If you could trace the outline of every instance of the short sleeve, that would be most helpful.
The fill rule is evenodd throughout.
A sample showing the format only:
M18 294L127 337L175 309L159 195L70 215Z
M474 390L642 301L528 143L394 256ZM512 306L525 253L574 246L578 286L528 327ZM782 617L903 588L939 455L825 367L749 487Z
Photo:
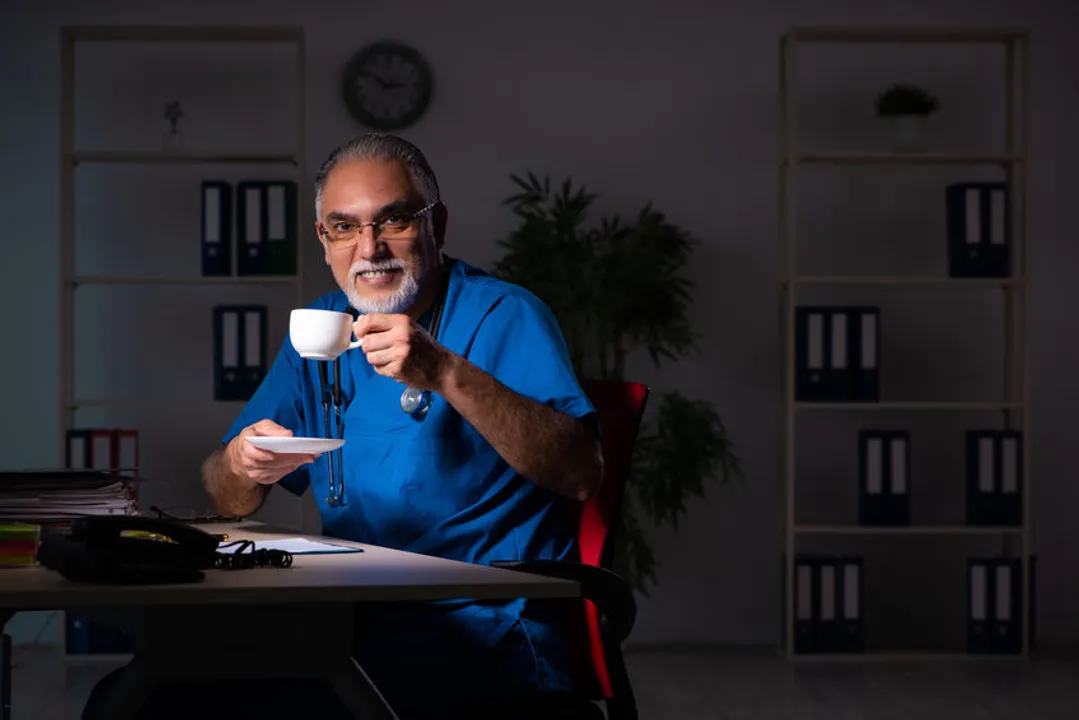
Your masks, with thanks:
M553 314L542 301L532 295L510 295L501 298L487 313L477 331L468 355L470 361L516 392L577 418L583 418L594 414L594 408L578 382L561 330Z
M302 370L286 340L279 351L265 378L234 421L222 439L226 445L246 427L264 419L268 419L291 430L296 435L304 435L304 425L302 397ZM303 466L276 483L295 495L302 495L309 483L308 470Z

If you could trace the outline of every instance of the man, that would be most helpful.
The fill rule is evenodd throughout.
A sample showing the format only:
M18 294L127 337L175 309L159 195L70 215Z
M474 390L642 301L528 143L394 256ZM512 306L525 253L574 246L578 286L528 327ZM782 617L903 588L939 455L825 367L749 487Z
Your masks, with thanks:
M286 340L262 384L204 465L205 486L222 514L251 515L275 485L296 494L313 489L326 535L481 564L494 560L575 558L576 511L601 484L602 458L591 405L576 380L558 325L547 307L532 294L442 254L448 215L431 168L418 148L395 136L370 134L346 143L331 154L316 176L316 227L326 262L341 289L316 299L311 307L348 312L355 316L354 333L363 346L338 357L345 443L332 489L327 456L274 454L245 441L251 435L331 436L337 425L325 426L319 361L302 359ZM510 701L532 693L565 691L572 686L557 604L520 601L365 607L358 614L357 659L402 718L444 715L448 707L493 699Z

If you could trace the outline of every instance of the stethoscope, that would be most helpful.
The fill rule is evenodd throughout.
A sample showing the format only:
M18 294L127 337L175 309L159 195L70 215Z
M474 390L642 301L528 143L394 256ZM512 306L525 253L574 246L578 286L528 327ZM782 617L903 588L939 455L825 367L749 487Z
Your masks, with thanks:
M335 359L322 362L318 362L325 427L330 437L343 438L342 405L343 404L339 361ZM344 492L344 476L342 468L341 447L327 453L327 464L329 479L329 496L326 501L329 507L343 507L346 503ZM431 405L431 391L406 386L401 395L399 403L401 410L418 422L426 417ZM428 332L437 342L448 286L449 273L443 269L442 283L432 311L432 317ZM330 431L331 406L333 411L335 433ZM329 383L329 370L327 366L332 364L333 383Z

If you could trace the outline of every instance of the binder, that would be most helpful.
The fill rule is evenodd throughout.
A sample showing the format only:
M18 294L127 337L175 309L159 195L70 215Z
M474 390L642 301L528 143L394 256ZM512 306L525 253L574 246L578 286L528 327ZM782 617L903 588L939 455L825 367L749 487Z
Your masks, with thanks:
M993 586L990 581L991 561L983 558L969 558L968 562L967 575L967 651L973 654L983 654L991 652L992 637L990 613Z
M291 275L296 273L296 243L297 191L295 182L285 180L251 180L238 183L237 188L237 266L239 275Z
M996 558L992 563L993 596L991 625L992 629L991 650L1000 654L1015 654L1021 651L1022 623L1021 567L1019 558Z
M818 306L801 306L796 309L796 396L799 401L814 402L842 402L852 399L853 384L851 375L849 341L849 316L845 308Z
M879 368L880 348L880 309L876 307L855 307L849 309L848 327L850 331L850 360L852 388L851 399L860 402L878 402L880 395L880 372Z
M910 433L902 430L861 430L859 434L859 520L862 525L886 526L905 525L910 524Z
M864 651L864 634L863 605L862 601L864 586L863 572L864 562L862 558L857 556L843 555L838 560L840 590L838 594L839 600L840 631L838 647L839 652L851 653Z
M255 305L223 305L214 307L213 316L214 348L214 399L224 401L248 400L254 394L265 376L267 367L266 354L266 307Z
M118 450L115 432L111 429L93 428L77 428L66 432L66 451L65 464L68 469L78 469L116 471L118 464Z
M952 277L1005 277L1010 274L1011 218L1009 189L1006 182L963 182L950 185L946 188L946 207L949 254L949 272Z
M842 628L840 614L840 604L842 592L841 583L842 579L838 559L830 556L820 556L815 559L817 578L817 614L814 632L814 651L820 653L834 653L839 651L842 639Z
M227 276L231 274L232 262L232 187L228 182L215 180L201 182L201 214L202 218L201 239L201 270L203 276Z
M1014 430L971 430L966 433L967 481L967 524L982 526L990 525L1013 526L1021 524L1023 511L1022 491L1023 483L1023 453L1022 432Z
M794 565L794 638L793 645L795 653L813 653L816 647L816 621L819 614L819 594L818 590L819 574L816 556L803 553L796 555Z

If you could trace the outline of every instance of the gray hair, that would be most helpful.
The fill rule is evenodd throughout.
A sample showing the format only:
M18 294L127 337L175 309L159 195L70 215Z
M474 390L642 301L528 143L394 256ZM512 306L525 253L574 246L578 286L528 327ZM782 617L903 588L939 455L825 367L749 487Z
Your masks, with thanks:
M331 171L341 162L365 159L384 161L396 160L402 162L411 176L414 185L427 206L440 198L436 177L422 152L413 144L397 136L380 133L370 133L353 139L339 146L329 155L320 168L315 179L315 206L317 215L321 215L321 201L326 180Z

